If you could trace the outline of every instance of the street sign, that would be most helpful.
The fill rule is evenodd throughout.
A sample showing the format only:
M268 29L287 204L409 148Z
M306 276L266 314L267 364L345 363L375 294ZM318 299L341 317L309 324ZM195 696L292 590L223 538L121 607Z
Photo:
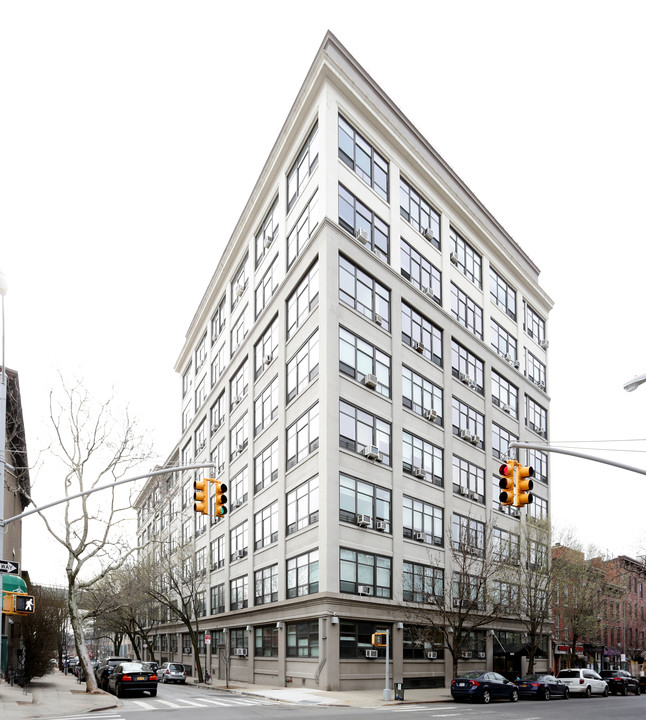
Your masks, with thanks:
M0 560L0 573L14 574L18 575L20 571L18 562L4 560Z
M211 635L209 634L205 634L205 644L210 644L211 642Z

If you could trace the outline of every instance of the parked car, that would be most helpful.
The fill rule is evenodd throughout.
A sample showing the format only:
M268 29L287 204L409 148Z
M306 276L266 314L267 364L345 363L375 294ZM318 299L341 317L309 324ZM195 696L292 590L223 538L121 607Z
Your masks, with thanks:
M519 691L515 684L498 673L483 670L466 672L451 681L451 695L455 701L476 699L488 704L491 700L506 699L516 703L519 698Z
M104 691L108 691L108 680L114 669L118 665L123 662L129 662L131 659L127 657L115 656L111 657L108 657L101 660L99 666L95 671L95 675L98 687Z
M529 674L516 682L519 692L521 698L527 698L542 699L548 701L553 698L558 697L569 699L570 692L567 684L553 676L548 674Z
M584 695L586 697L596 694L606 697L609 695L608 684L603 680L599 674L592 670L586 669L571 668L562 670L558 673L557 678L567 684L569 688L570 694Z
M605 679L608 684L609 690L612 695L620 694L626 696L630 691L636 695L641 695L640 682L638 678L632 676L629 672L622 670L606 670L601 672L601 677Z
M116 666L110 675L108 681L108 691L120 698L126 693L139 692L149 692L151 697L157 696L157 676L147 663L138 662L124 662Z
M163 683L172 682L178 682L184 684L186 683L186 676L187 674L184 665L180 663L166 662L159 668L158 673L159 681Z

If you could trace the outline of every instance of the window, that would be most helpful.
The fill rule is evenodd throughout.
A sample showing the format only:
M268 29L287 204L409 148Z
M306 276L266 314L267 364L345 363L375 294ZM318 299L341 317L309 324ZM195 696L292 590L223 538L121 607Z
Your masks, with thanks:
M248 522L246 520L230 530L230 561L232 562L241 558L248 554ZM232 611L235 608L231 607Z
M415 563L404 561L403 566L403 600L407 602L428 603L432 603L434 598L441 598L444 593L444 573L443 569Z
M225 612L225 585L222 583L211 588L211 614L216 614Z
M206 344L207 333L205 332L198 344L195 351L195 374L197 375L199 371L204 363L207 355Z
M319 443L319 411L318 402L287 428L287 469L289 469L318 449Z
M342 619L339 626L340 632L340 638L339 657L343 659L366 658L366 650L371 650L376 649L380 658L385 658L385 648L381 647L373 648L372 641L372 634L383 629L383 624L376 624L373 622L358 622Z
M319 331L318 328L290 359L287 363L287 400L288 404L292 400L314 380L319 375Z
M247 576L241 576L230 581L230 611L246 608L248 605L248 597ZM231 634L231 641L233 645L234 640L233 635L234 631L232 629ZM240 645L236 645L236 647L240 647Z
M243 308L239 317L232 326L231 333L231 356L233 356L242 343L248 332L247 321L247 307Z
M192 364L189 364L183 374L182 379L182 397L185 397L188 392L192 386Z
M299 530L318 522L319 518L319 477L315 476L297 487L293 490L287 493L286 501L287 511L287 536Z
M254 519L255 530L254 537L254 549L258 550L271 544L277 541L278 537L278 503L275 502L256 513Z
M356 524L360 515L364 518L367 527L380 530L387 533L391 533L391 491L347 475L340 474L340 521Z
M272 381L261 393L254 403L254 435L258 435L262 431L277 417L278 411L278 375Z
M308 179L314 172L318 164L319 151L318 144L318 123L317 121L302 147L294 163L287 174L287 210L289 211L299 196Z
M194 603L195 613L196 617L202 617L206 616L206 596L205 591L198 591L195 595L195 599ZM201 633L202 637L203 639L203 633ZM203 648L201 652L204 652Z
M462 609L468 612L478 609L483 608L485 599L484 594L485 589L484 585L484 581L482 577L465 573L453 572L452 598L454 603L457 601ZM473 646L469 639L463 646L463 651L465 651ZM485 651L484 636L484 630L482 636L481 652ZM475 633L468 633L471 636Z
M182 412L182 431L186 430L192 419L193 415L193 403L189 402Z
M518 585L511 583L497 580L493 580L491 587L491 599L494 605L494 610L498 609L498 611L511 612L518 611L519 607L519 600L520 594Z
M444 541L443 528L443 508L404 495L403 500L403 536L407 538L418 539L419 534L423 535L422 539L425 543L442 546Z
M452 361L452 375L469 387L477 391L479 394L484 395L484 363L466 348L453 339L451 343Z
M481 522L469 517L464 516L454 513L452 523L452 546L454 549L464 553L474 554L480 557L484 557L485 547L485 525Z
M224 421L225 415L224 400L225 398L223 390L220 394L210 409L209 417L210 419L210 431L212 435L221 427Z
M441 271L404 240L401 238L400 269L401 275L408 280L416 287L440 305L442 305Z
M483 311L470 297L459 288L455 284L451 283L451 311L454 318L463 326L470 331L477 337L483 339Z
M546 365L533 355L530 351L526 350L525 353L526 367L525 372L528 379L542 389L545 390L546 386Z
M359 237L366 247L387 263L389 262L389 226L349 191L339 184L339 225L355 237Z
M231 310L234 309L243 295L248 283L249 278L248 273L248 256L245 256L234 275L231 284Z
M181 458L181 465L183 466L191 464L193 460L193 457L191 444L191 440L189 439L182 449Z
M516 419L518 418L518 389L502 376L494 370L492 370L491 378L492 384L491 390L492 396L492 403L496 405L511 416Z
M259 230L256 234L255 239L255 261L257 267L277 236L279 229L278 206L278 199L277 197L271 208L264 219Z
M203 377L196 387L195 394L195 411L197 412L203 403L205 399L206 395L206 377Z
M494 528L492 536L492 548L493 558L495 562L504 563L518 564L520 560L520 540L519 535L500 528Z
M201 575L205 574L206 570L206 549L207 548L203 547L195 551L195 570L197 575Z
M340 447L356 452L371 454L373 445L377 450L376 457L372 458L390 466L391 428L390 423L345 402L340 400Z
M195 437L196 457L199 456L200 452L205 448L206 444L206 418L204 418L197 428L195 432Z
M523 327L529 337L533 338L536 342L540 344L545 342L545 321L533 309L529 304L524 303L524 322Z
M214 343L223 331L226 324L226 298L223 296L216 309L214 314L211 319L211 342Z
M384 286L347 259L339 256L339 299L346 304L373 321L379 324L386 330L390 330L390 291Z
M484 449L484 415L454 397L452 399L452 433L481 449Z
M546 570L548 566L548 548L546 545L535 540L530 539L527 543L527 555L528 569L533 570Z
M192 538L193 532L193 523L190 519L185 521L182 525L182 544L186 544Z
M450 233L451 255L451 259L460 271L479 288L482 289L482 260L480 254L468 243L451 227Z
M230 459L232 460L243 452L248 443L248 425L247 412L231 427L230 434Z
M504 459L509 456L509 449L508 447L511 442L516 442L519 440L518 436L512 433L508 430L492 422L492 454L495 458Z
M308 552L287 560L287 598L299 597L319 592L319 554L318 550L313 550Z
M403 406L441 426L443 422L443 389L426 378L418 374L406 366L402 366L402 398Z
M518 361L517 352L517 342L515 338L494 320L492 318L490 322L491 332L491 345L501 357L516 365Z
M260 454L256 456L254 463L254 492L258 493L277 479L278 475L278 441L274 440L271 444L264 449Z
M391 598L391 559L387 557L341 548L340 553L340 592L375 596L385 598Z
M258 626L254 628L255 638L255 657L278 657L278 630L275 625Z
M224 567L225 561L225 550L224 543L225 539L223 534L210 542L210 566L212 571Z
M477 466L460 457L453 455L453 492L466 496L481 503L485 503L484 473L484 469Z
M388 398L390 397L391 370L391 357L375 347L342 327L339 327L340 358L339 368L341 372L364 384L375 383L368 386L373 387L375 391Z
M441 367L442 363L442 330L429 320L404 302L402 302L402 342L411 347L432 362Z
M404 625L403 636L403 659L430 659L428 653L434 652L438 660L444 660L444 640L442 634L439 630L434 633L426 627L419 628L413 625Z
M532 503L526 506L528 511L528 517L529 517L535 520L548 520L548 502L534 493Z
M241 403L248 391L248 360L246 357L245 359L235 372L230 381L230 410L232 411Z
M280 267L277 256L272 262L262 277L255 291L255 317L257 318L268 304L271 299L278 288L281 280Z
M526 410L525 425L535 432L543 437L547 438L547 410L534 401L531 397L526 396Z
M278 337L278 316L275 316L254 347L254 378L258 379L275 358L277 353L279 340Z
M426 440L403 430L402 440L403 470L411 473L418 478L441 487L443 486L443 449Z
M383 200L388 201L388 163L373 147L370 143L363 138L343 117L339 116L338 123L339 158L367 184L374 189Z
M254 573L254 603L256 606L278 601L278 566L274 565L269 567L259 570Z
M223 438L212 451L210 455L210 460L213 467L215 467L218 474L224 470L226 458L225 445L225 441Z
M230 639L230 647L229 651L230 655L236 655L235 650L239 648L248 650L248 634L245 628L232 628L229 633Z
M287 657L304 657L319 658L319 644L318 621L312 621L289 624L286 626L287 640Z
M492 301L508 315L511 319L516 320L516 291L492 268L490 268L490 292Z
M246 465L236 475L231 478L229 486L229 491L227 494L231 503L230 508L232 510L248 501L248 469Z
M289 269L300 255L303 250L313 235L319 224L320 218L318 189L316 190L306 207L302 212L288 236L287 241L287 268Z
M423 234L431 244L439 250L440 248L440 216L422 196L404 179L400 177L400 214L406 220L419 232Z
M296 288L287 299L287 339L289 339L304 322L313 310L318 306L319 290L318 259L309 269Z
M222 344L215 353L214 357L211 363L211 369L210 373L211 379L211 387L215 386L226 368L227 364L226 344Z

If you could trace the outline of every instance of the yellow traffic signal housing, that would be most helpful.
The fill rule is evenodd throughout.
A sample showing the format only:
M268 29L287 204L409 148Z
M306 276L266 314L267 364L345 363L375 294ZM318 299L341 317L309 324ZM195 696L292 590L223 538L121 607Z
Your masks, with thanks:
M194 511L208 516L208 485L209 479L194 480Z
M517 464L515 470L515 490L514 507L522 507L533 502L533 494L530 492L533 488L533 482L530 478L534 476L534 471L532 467L527 467Z
M2 611L5 614L29 615L35 613L35 597L24 593L4 592L3 594Z
M226 504L228 500L226 495L227 485L219 481L214 481L216 486L215 493L215 501L214 514L217 516L224 516L227 512Z
M379 647L386 647L387 643L387 634L382 632L378 632L371 635L372 646Z
M501 490L499 497L500 503L504 505L509 506L514 504L514 495L515 479L514 474L515 464L515 460L510 460L505 464L501 465L499 469L499 473L502 477L499 481L499 486Z

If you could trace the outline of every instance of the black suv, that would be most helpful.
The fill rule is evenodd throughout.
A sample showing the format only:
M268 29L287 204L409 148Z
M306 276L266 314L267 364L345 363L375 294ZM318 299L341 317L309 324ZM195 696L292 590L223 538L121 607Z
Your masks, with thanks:
M123 662L130 662L130 657L111 656L102 660L99 666L95 671L98 687L104 691L108 691L108 679L116 666Z
M625 696L630 692L640 696L641 692L639 680L626 671L622 670L605 670L600 673L602 677L608 684L609 690L612 695L620 694Z

